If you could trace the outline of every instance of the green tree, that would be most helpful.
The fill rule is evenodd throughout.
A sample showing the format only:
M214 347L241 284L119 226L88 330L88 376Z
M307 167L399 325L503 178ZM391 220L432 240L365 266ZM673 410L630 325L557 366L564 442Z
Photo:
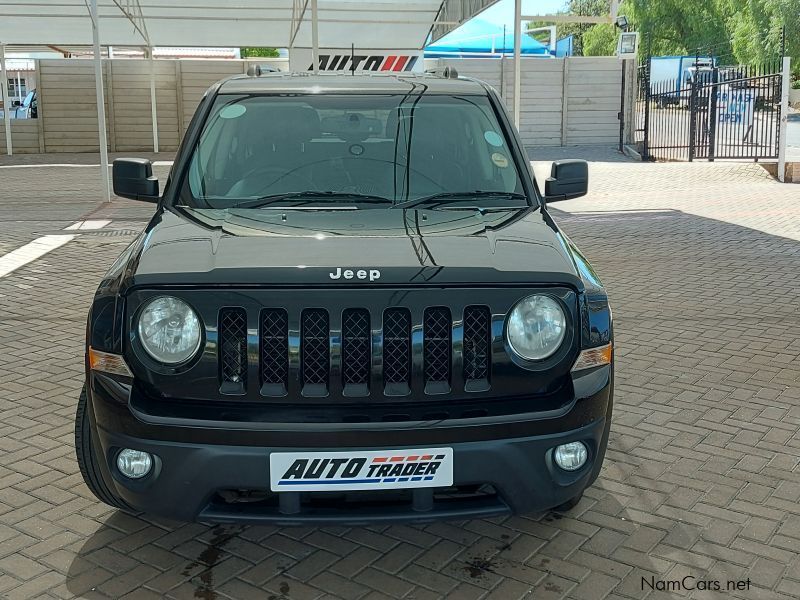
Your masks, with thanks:
M621 9L635 28L643 37L641 46L644 50L649 39L653 55L691 54L699 49L704 54L712 51L719 56L731 56L730 36L726 26L726 20L729 2L742 3L742 0L706 0L699 2L695 0L624 0Z
M609 0L566 0L564 8L557 13L584 16L605 16L609 14L610 4ZM585 35L595 27L595 25L578 23L558 23L557 28L558 38L562 39L571 35L574 36L574 53L579 56L584 54ZM552 23L542 22L532 22L528 24L529 29L552 25ZM538 35L533 36L542 41Z
M240 55L242 58L257 57L263 57L272 58L279 57L279 53L276 48L262 47L245 47L240 49Z
M727 25L731 35L733 53L740 62L748 64L756 64L777 58L781 52L782 34L785 26L785 46L786 54L791 57L795 72L800 74L800 2L796 0L752 0L741 6L734 0L728 0L729 14Z
M757 65L779 57L784 26L786 31L785 40L787 56L791 56L795 77L800 77L800 0L622 0L618 13L626 15L633 28L641 33L640 52L646 52L648 44L653 55L691 55L698 51L704 55L714 54L722 63ZM617 33L612 24L592 25L568 23L558 25L558 38L574 35L576 55L601 55L614 53ZM609 14L609 0L567 0L561 14L601 16ZM528 28L541 27L548 23L530 23Z
M756 65L779 58L783 28L786 28L786 50L796 68L800 59L800 0L706 0L699 2L695 0L624 0L621 9L643 36L640 46L644 51L648 35L651 39L653 55L703 53L716 55L722 63Z
M583 36L583 56L605 56L614 55L616 51L617 39L617 29L615 25L607 24L597 24L587 30Z

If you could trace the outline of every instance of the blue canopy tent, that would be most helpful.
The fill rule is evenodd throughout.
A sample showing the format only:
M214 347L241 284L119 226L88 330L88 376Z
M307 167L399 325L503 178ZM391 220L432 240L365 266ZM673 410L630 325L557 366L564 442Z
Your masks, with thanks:
M439 58L474 57L480 55L488 55L513 54L514 41L513 36L513 28L509 28L505 33L503 27L478 18L473 18L456 30L448 34L433 44L426 46L424 54L425 58ZM548 47L525 33L521 38L521 55L550 57Z

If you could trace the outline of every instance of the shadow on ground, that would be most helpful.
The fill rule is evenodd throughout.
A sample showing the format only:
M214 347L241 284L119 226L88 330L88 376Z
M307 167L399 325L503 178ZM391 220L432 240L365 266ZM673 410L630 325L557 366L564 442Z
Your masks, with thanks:
M284 600L309 597L308 582L298 578L298 571L310 571L304 563L313 561L315 553L326 552L332 563L348 559L348 541L367 540L378 561L409 547L401 541L415 532L428 537L425 526L350 528L280 528L252 526L156 523L145 516L113 511L75 555L67 575L67 590L76 596L119 597L145 586L155 594L173 598L198 598L204 600L251 597ZM551 565L562 565L563 561L555 556L538 556L535 550L546 546L558 537L563 523L565 535L576 528L576 518L598 502L587 495L569 515L550 512L531 518L516 517L486 521L449 522L441 525L452 535L461 530L486 531L484 536L473 534L461 535L461 548L449 548L456 558L447 565L433 565L441 574L480 588L493 588L505 577L517 577L549 596L560 597L568 593L575 583L551 575ZM351 581L366 592L375 586L375 572L367 562L350 576ZM338 538L345 542L341 552L335 553L334 548L315 550L311 544L324 537ZM132 536L153 539L150 543L125 554L121 551ZM395 577L408 577L404 587L413 588L413 578L400 572ZM611 499L606 501L606 509L620 510ZM361 585L359 570L370 580ZM325 571L325 566L311 566L311 571ZM520 558L533 555L526 566ZM140 561L140 566L130 569L132 561ZM385 581L391 583L392 575L387 572ZM347 598L329 590L330 596ZM423 554L426 548L419 547L416 552ZM333 564L331 574L340 572ZM131 575L138 571L142 579ZM486 528L497 528L491 534ZM354 551L363 555L363 548ZM458 542L451 538L450 546Z

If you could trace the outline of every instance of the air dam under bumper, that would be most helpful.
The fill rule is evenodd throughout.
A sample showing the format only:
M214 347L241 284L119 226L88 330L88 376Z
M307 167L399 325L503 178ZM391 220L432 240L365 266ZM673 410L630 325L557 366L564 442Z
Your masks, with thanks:
M321 508L319 503L306 503L302 492L282 492L270 501L255 503L231 503L223 501L217 493L221 490L269 490L269 456L271 452L321 451L321 448L200 445L134 439L98 428L101 445L106 449L115 489L131 507L153 515L185 521L289 525L336 524L357 525L380 522L428 522L445 519L483 518L508 513L526 514L551 509L580 494L596 478L604 456L608 433L606 418L601 418L579 429L550 435L448 444L454 454L454 485L490 484L497 494L473 498L435 499L429 488L409 494L409 502L360 504L333 501ZM158 457L153 472L141 481L126 480L114 468L115 449L126 447L146 451ZM589 447L589 457L586 464L576 472L568 473L553 465L552 452L557 445L581 440ZM390 450L394 448L357 448L356 450ZM341 453L349 448L330 448Z

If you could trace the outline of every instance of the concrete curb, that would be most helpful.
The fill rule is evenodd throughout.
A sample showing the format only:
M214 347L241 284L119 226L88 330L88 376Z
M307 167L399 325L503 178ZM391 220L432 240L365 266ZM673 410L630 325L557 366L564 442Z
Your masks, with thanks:
M627 144L623 146L623 153L628 156L638 161L643 161L641 154L632 146Z

